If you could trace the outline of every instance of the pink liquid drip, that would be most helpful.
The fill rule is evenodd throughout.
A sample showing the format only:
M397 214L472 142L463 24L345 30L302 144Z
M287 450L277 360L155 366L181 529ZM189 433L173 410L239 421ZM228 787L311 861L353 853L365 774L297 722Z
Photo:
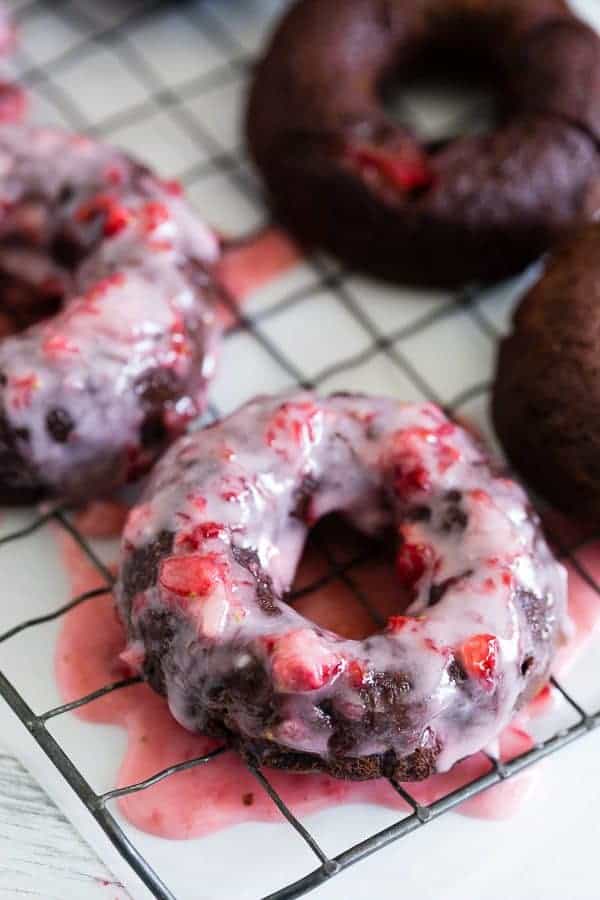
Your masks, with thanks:
M267 228L250 240L238 243L226 249L218 268L218 275L229 295L237 304L241 304L249 295L261 287L294 267L302 258L301 250L286 233L276 228ZM221 313L225 326L231 324L233 316L229 309L223 309Z
M278 821L280 813L236 755L229 750L208 764L171 776L151 788L120 799L121 810L128 820L143 830L164 837L182 839L204 835L244 821ZM128 746L118 777L118 787L139 781L166 767L203 755L220 745L213 739L189 734L172 719L165 701L145 685L135 685L89 704L74 713L87 721L117 724L128 730ZM57 647L56 668L59 687L65 701L73 700L129 673L118 657L124 646L124 632L108 596L86 602L66 615ZM402 810L408 808L386 780L358 783L343 782L324 775L305 775L269 771L269 780L298 817L334 805L364 802ZM281 231L267 230L255 240L227 250L220 272L232 297L239 303L252 291L298 262L299 250ZM339 581L303 598L296 606L304 615L345 636L359 638L373 630L365 611L347 587ZM461 813L482 818L498 818L512 815L540 777L538 767L461 804ZM575 571L571 571L570 609L575 628L573 638L559 656L559 670L568 666L600 620L600 599ZM456 765L450 772L405 787L424 805L490 771L490 761L481 753ZM505 761L532 748L533 740L521 727L530 716L542 714L552 702L551 690L545 690L500 738L500 754ZM382 616L398 610L398 598L390 590L390 573L386 564L371 564L353 573L354 579L375 598ZM74 594L97 587L100 578L71 538L61 532L58 536ZM79 514L77 525L89 536L107 537L120 531L124 508L110 504L94 504ZM324 575L327 563L314 552L306 552L294 586L300 587ZM580 553L580 561L600 576L600 542ZM357 552L356 536L344 535L343 546L346 553Z

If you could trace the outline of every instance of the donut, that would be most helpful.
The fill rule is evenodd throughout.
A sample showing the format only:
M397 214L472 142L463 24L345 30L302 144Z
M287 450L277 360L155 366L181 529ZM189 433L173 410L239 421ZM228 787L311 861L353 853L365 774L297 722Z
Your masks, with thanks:
M116 150L84 137L55 130L15 125L1 128L0 134L0 502L28 502L52 495L79 501L106 492L141 474L202 407L207 379L212 375L218 327L214 302L218 292L211 270L219 254L217 238L186 206L177 184L162 182L143 166Z
M432 404L406 405L392 399L337 394L323 400L309 391L274 397L259 397L213 427L183 436L167 452L152 473L146 492L126 523L115 597L130 640L123 659L167 699L173 715L188 730L225 737L253 762L300 771L321 770L341 778L364 779L383 776L419 780L488 745L547 677L554 652L567 626L565 570L551 555L521 487L493 472L482 446ZM366 535L376 535L391 527L397 531L398 611L379 632L361 640L347 640L308 621L285 600L310 526L336 510ZM410 604L402 613L402 590Z
M563 0L335 0L299 0L282 19L256 69L248 103L246 128L251 154L265 181L275 212L306 242L328 248L348 263L394 280L450 287L473 281L489 281L513 274L551 245L575 221L589 219L600 205L600 38L570 12ZM453 73L465 67L470 79L490 80L497 102L497 130L429 144L389 116L381 99L392 80L405 81L444 65Z
M575 231L554 253L541 277L521 301L513 317L512 331L501 343L497 362L492 399L492 414L495 428L510 461L545 499L566 514L600 523L600 422L595 419L595 397L600 398L600 369L598 365L600 326L600 224L590 224Z

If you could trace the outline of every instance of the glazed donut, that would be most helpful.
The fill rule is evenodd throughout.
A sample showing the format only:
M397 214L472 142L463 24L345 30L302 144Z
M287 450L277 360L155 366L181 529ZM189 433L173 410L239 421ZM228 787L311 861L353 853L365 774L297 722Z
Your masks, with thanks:
M600 340L600 224L592 224L577 231L555 252L541 278L522 300L514 315L512 332L501 344L494 383L492 409L494 425L510 461L540 494L565 513L600 523L600 422L595 418L596 396L600 400L600 370L598 363Z
M277 213L307 242L325 246L353 265L404 281L452 286L471 281L497 279L514 273L554 242L575 219L589 218L600 205L600 38L570 12L563 0L342 0L299 0L282 20L256 70L247 110L247 133L251 153L264 178ZM490 79L497 98L499 125L495 131L427 145L387 115L381 97L392 77L404 80L447 61L452 72L466 66L471 76Z
M7 125L0 132L0 310L25 331L2 337L0 344L0 501L7 502L31 501L42 495L59 495L79 500L108 491L146 470L166 444L202 406L206 383L212 372L218 328L214 304L216 288L210 270L218 255L218 240L186 207L177 185L162 182L141 165L110 147L56 130Z
M125 528L116 600L130 639L124 658L166 697L176 719L189 730L227 737L253 761L296 770L321 770L355 780L390 775L403 779L421 779L488 745L545 678L567 622L565 572L551 555L520 486L494 474L480 445L432 404L404 405L395 400L338 394L324 400L307 391L282 397L260 397L214 427L182 437L155 467L142 504L133 510ZM396 566L400 583L412 598L406 614L392 616L383 630L361 641L345 639L308 621L285 602L309 527L331 511L341 512L361 531L374 536L392 525L400 537Z

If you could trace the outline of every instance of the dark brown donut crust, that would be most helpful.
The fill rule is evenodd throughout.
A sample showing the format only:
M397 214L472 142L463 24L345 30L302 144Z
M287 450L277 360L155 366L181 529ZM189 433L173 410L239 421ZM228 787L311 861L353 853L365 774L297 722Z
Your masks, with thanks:
M600 224L593 224L579 230L557 249L541 278L522 300L514 316L513 332L501 343L493 392L492 410L494 424L509 459L539 493L564 512L600 523L600 421L596 399L600 397L600 366L598 360L600 341Z
M383 0L300 0L282 20L257 68L247 110L247 133L251 152L264 177L277 213L307 242L321 244L352 264L398 280L451 286L474 280L492 280L512 274L553 243L574 220L589 218L596 204L600 179L600 38L570 13L563 0L426 0L399 4ZM390 72L408 73L430 52L455 59L458 51L495 74L502 126L490 134L464 137L427 152L410 133L388 120L378 95ZM383 179L374 182L348 160L347 149L354 146L375 148L379 152L424 162L432 182L402 191Z

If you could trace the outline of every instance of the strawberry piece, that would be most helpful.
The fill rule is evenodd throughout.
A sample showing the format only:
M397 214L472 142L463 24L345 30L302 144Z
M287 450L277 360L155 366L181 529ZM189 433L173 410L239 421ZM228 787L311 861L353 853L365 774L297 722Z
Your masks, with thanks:
M197 554L170 557L164 560L160 568L159 581L162 587L169 592L188 599L208 595L216 584L224 578L226 566L223 559L216 554L196 555Z
M111 237L120 232L128 223L131 217L129 211L117 201L113 196L99 194L91 200L81 205L75 213L76 220L80 222L88 222L96 216L100 214L104 214L104 220L103 231L106 236Z
M387 629L395 633L398 633L415 620L409 617L401 615L395 615L389 617L387 621Z
M396 466L394 470L394 488L397 494L401 495L408 494L418 491L427 492L431 487L431 481L429 473L425 467L421 465L416 465L411 468L405 469L400 466Z
M486 505L491 505L491 500L490 495L486 491L479 489L474 489L469 492L469 496L473 502L480 503Z
M420 155L414 149L409 153L398 152L368 144L360 144L346 148L346 157L362 172L368 175L374 174L393 187L404 193L429 187L433 182L433 175L425 157Z
M203 539L208 540L216 538L222 533L224 527L220 524L215 522L205 522L198 526L197 531Z
M399 550L396 559L396 571L402 585L409 588L413 588L425 572L427 567L431 565L432 557L432 550L428 545L420 543L421 544L404 543ZM395 618L404 618L402 617L392 617Z
M163 204L156 201L150 201L145 204L142 211L144 222L145 230L149 232L153 231L169 219L169 209Z
M202 544L206 540L216 539L223 533L224 529L223 525L215 522L205 522L196 526L189 532L178 533L175 542L177 546L183 546L196 551Z
M10 379L10 385L12 393L12 403L15 409L22 409L28 406L31 402L33 392L39 387L40 383L38 376L34 373Z
M431 487L430 469L437 464L438 473L442 474L460 459L460 452L453 446L442 439L453 434L455 426L451 423L446 421L435 429L416 427L400 431L394 435L392 450L394 488L397 494L401 496L418 491L428 491Z
M444 474L450 467L460 460L460 452L454 447L447 444L441 444L439 449L438 458L438 470L440 474Z
M104 224L104 235L111 237L119 233L122 229L126 227L129 221L130 217L129 213L124 207L115 205L108 210Z
M497 638L493 635L484 633L474 635L464 642L459 651L459 655L464 669L471 677L480 681L489 690L493 685L493 678L498 660L499 648Z
M74 354L79 352L78 347L65 336L58 334L54 334L45 338L42 344L42 351L49 359L56 359Z
M348 677L353 687L358 688L362 686L365 680L366 672L362 663L357 660L351 660L348 664Z
M282 404L273 417L267 428L265 436L266 443L277 452L286 455L290 445L302 448L308 448L318 441L321 431L321 412L313 402L309 401L302 402L287 402Z
M342 663L338 656L326 647L311 629L300 629L271 639L272 671L275 688L283 692L301 692L319 689L329 682L335 674L341 670Z

